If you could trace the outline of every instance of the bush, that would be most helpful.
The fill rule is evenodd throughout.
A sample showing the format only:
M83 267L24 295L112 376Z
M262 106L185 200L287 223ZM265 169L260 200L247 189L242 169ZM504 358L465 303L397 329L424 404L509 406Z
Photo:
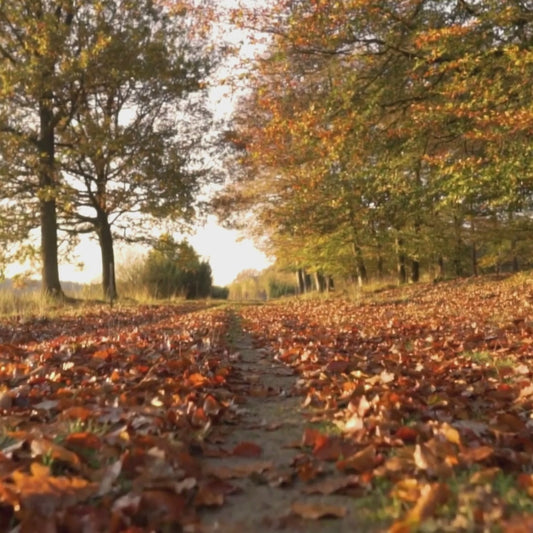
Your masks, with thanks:
M228 299L229 295L229 288L227 287L226 287L215 286L211 287L211 298L216 299L220 299L224 300Z
M212 271L208 262L202 261L192 246L185 240L177 243L169 234L163 234L149 252L142 269L140 277L141 283L145 285L152 296L158 298L184 297L188 299L208 297L211 293L212 279Z

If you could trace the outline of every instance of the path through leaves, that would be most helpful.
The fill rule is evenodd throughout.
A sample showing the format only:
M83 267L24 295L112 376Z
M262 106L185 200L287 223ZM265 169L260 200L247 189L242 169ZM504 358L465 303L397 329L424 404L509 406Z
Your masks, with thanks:
M510 281L480 280L416 286L380 294L358 304L341 301L292 301L231 309L190 304L118 309L96 309L52 319L4 320L0 321L0 531L34 532L247 531L507 531L530 531L533 526L533 390L531 363L533 356L533 286L526 277Z

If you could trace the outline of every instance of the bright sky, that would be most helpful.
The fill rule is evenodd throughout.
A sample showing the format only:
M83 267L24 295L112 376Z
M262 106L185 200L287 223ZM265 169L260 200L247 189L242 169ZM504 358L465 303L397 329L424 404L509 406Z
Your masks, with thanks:
M223 228L217 224L215 217L209 217L207 224L186 238L203 260L207 260L211 266L213 275L213 284L221 286L225 286L231 283L242 270L249 269L261 270L267 267L271 262L266 255L259 251L250 239L242 239L239 232ZM70 264L64 264L60 266L60 275L61 281L88 282L100 281L101 277L101 259L99 245L92 239L79 247L78 253L79 259L75 258ZM116 247L116 256L117 268L122 263L134 260L137 255L140 259L144 253L140 249ZM77 264L79 260L85 265L81 270Z

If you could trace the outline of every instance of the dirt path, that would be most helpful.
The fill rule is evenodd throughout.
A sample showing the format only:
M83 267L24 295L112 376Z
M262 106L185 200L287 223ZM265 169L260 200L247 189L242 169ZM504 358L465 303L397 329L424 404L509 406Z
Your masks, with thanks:
M308 489L338 482L341 487L349 477L336 471L334 463L314 462L312 456L301 448L302 438L306 427L310 427L309 416L301 407L302 397L297 394L297 378L291 368L279 363L265 349L254 349L251 337L241 330L235 333L234 343L236 372L231 382L232 391L237 391L242 401L240 422L236 426L226 425L214 437L219 443L220 450L230 454L206 459L205 473L228 482L228 493L224 505L206 511L202 518L206 533L245 533L249 531L266 532L276 531L336 533L380 530L360 522L354 496L334 494L310 494ZM309 517L315 512L328 514L325 509L338 516ZM307 479L306 471L312 479Z

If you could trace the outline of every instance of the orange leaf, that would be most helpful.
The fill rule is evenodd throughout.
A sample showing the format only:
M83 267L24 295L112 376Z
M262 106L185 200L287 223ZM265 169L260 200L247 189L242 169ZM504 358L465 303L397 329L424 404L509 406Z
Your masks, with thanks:
M189 383L194 387L198 388L203 386L210 381L206 377L199 373L192 373L188 378Z
M221 407L220 403L211 395L207 395L204 401L203 406L205 413L211 416L215 416L219 414Z
M340 439L332 437L326 436L322 436L322 438L318 439L315 444L313 451L313 455L318 459L325 461L336 461L341 456L343 452Z
M414 507L409 512L407 516L407 520L419 523L433 515L439 505L445 503L449 496L449 489L447 485L442 483L434 483L432 484L428 484L422 487L420 497Z
M262 448L258 445L252 442L241 442L235 446L232 452L233 456L250 457L259 457L262 453Z
M102 447L102 441L98 436L93 433L87 432L80 432L76 433L73 433L67 436L64 443L68 446L79 448L97 450Z
M198 427L203 427L210 421L202 407L198 407L193 410L190 416L190 421L193 426Z
M68 408L63 411L61 417L67 419L78 419L82 421L86 421L89 417L94 416L94 412L84 407L80 406L74 406L69 408Z

